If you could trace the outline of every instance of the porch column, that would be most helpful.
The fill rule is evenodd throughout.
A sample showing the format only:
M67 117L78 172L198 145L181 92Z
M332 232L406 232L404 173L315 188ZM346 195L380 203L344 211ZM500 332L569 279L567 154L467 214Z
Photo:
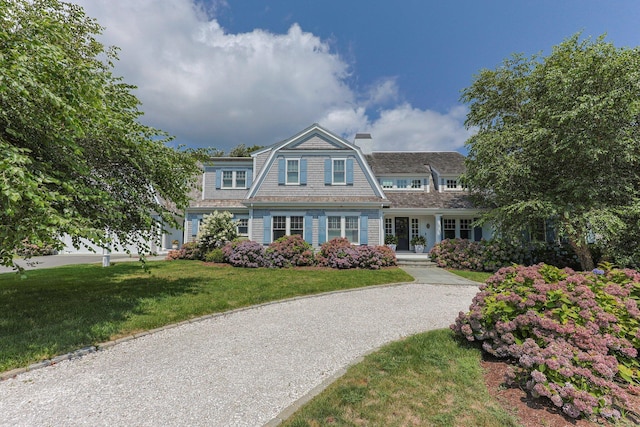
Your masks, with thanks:
M436 214L435 217L435 243L438 243L442 241L442 223L441 218L442 220L442 214Z

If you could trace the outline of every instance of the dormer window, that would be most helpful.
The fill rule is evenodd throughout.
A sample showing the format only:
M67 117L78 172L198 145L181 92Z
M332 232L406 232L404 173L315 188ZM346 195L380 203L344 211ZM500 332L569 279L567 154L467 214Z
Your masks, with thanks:
M411 182L411 188L414 189L422 189L422 179L413 179Z
M332 184L346 184L346 176L345 159L333 159L332 163L333 165L333 174L332 172L333 179Z
M246 188L246 171L222 170L222 189L242 189Z
M446 182L446 188L449 189L457 189L458 183L459 182L455 179L447 179Z
M299 159L287 159L286 168L286 184L296 184L296 185L300 183L299 164Z

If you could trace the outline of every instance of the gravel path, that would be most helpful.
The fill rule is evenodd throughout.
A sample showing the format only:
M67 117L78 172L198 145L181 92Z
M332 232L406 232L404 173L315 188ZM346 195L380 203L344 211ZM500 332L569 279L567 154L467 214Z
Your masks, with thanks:
M478 288L474 286L406 284L394 286L370 288L285 301L231 313L147 335L83 357L25 373L0 383L0 426L260 426L275 420L280 413L363 355L384 344L421 331L448 327L459 311L466 311Z

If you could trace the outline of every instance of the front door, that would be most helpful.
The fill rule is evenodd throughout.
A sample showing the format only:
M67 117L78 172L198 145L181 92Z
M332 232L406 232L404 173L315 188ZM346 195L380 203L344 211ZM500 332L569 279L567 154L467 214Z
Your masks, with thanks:
M409 217L395 217L395 234L398 239L397 250L409 250Z

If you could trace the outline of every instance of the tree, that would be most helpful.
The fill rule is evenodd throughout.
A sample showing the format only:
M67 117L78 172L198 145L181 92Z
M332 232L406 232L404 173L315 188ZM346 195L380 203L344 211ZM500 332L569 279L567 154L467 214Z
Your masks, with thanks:
M555 47L548 57L514 55L495 70L483 70L475 76L471 86L463 90L461 99L471 105L465 125L478 131L466 143L468 150L466 180L476 205L489 209L482 220L490 220L504 233L520 232L534 221L551 220L577 253L583 270L591 270L594 265L589 243L593 238L605 240L615 237L623 228L625 217L638 217L640 184L640 51L636 48L617 48L600 37L595 40L583 39L577 34Z
M86 16L79 6L55 0L0 0L0 265L13 265L12 252L25 240L38 244L60 246L59 235L70 234L76 243L83 237L104 248L116 236L122 244L137 244L140 253L148 253L150 249L143 241L157 239L161 224L176 226L175 214L188 205L188 190L198 171L196 153L169 148L165 143L170 139L165 133L140 124L139 100L131 93L134 88L112 74L113 64L117 59L114 48L106 48L94 38L103 30L96 21Z
M239 144L239 145L235 147L229 152L228 156L231 157L250 157L251 153L260 149L264 148L263 146L255 145L254 145L250 147L246 147L245 144Z

